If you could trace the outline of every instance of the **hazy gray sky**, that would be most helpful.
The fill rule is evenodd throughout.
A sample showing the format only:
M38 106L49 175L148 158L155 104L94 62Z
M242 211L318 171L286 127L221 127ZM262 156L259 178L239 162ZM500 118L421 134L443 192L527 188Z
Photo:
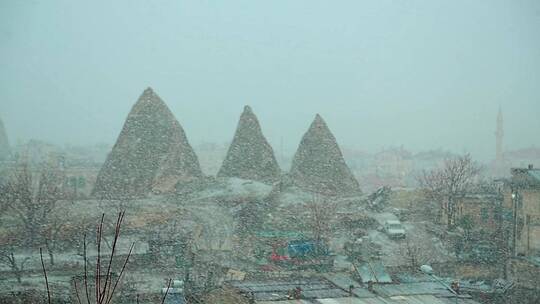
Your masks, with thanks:
M191 144L229 141L232 137L243 105L250 104L258 116L265 134L277 151L282 136L286 152L292 153L317 112L324 117L341 145L374 151L384 147L402 145L413 151L442 147L458 152L469 151L476 157L489 158L494 154L495 117L499 106L503 109L506 129L505 148L540 145L540 1L485 1L459 0L389 1L316 1L312 0L232 1L11 1L0 1L0 113L12 142L34 138L60 143L83 144L101 142L114 142L132 105L147 86L151 86L169 106L185 129Z

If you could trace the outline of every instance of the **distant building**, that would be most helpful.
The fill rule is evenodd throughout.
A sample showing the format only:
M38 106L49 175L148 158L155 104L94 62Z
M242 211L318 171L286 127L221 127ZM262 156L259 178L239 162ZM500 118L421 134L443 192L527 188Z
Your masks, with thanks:
M417 186L416 176L424 170L430 170L437 169L443 166L445 160L456 156L456 154L440 149L413 153L402 146L400 147L392 147L383 149L375 153L370 153L363 151L350 148L344 150L345 157L353 173L359 181L362 188L365 192L371 192L384 186L390 186L394 188L413 188Z
M409 179L413 167L412 160L412 153L406 150L402 147L398 148L394 148L382 150L375 155L375 162L376 174L381 180L385 181L384 185L379 185L382 186L386 185L394 187L406 187L410 184Z
M512 248L515 255L522 256L540 256L540 169L536 169L531 165L527 168L515 168L511 170L511 178L507 184L504 199L504 206L512 213Z
M472 223L470 223L474 230L481 230L492 233L497 231L501 226L501 218L503 197L502 194L496 191L485 191L487 192L469 194L462 198L457 203L457 222L459 222L466 217L470 219Z
M508 242L511 259L509 261L509 277L521 288L527 289L533 293L538 292L538 282L540 282L540 169L535 169L533 165L530 165L526 168L515 168L511 170L511 178L507 180L504 193L504 200L505 218L509 224L508 231Z
M540 167L540 148L533 146L514 150L506 151L504 154L505 163L507 166L507 172L509 172L510 167L526 167L530 164L536 167Z

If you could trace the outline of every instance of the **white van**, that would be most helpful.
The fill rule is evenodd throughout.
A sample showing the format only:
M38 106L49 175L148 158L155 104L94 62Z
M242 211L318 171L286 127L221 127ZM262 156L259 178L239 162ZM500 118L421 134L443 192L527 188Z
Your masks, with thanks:
M395 239L401 239L406 237L406 234L405 229L399 220L386 220L384 224L384 229L386 233L390 238Z

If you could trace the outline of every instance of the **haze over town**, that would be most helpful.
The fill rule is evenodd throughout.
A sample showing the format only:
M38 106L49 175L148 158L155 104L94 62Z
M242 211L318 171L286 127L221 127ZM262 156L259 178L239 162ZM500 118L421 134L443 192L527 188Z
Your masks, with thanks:
M112 144L130 107L145 87L152 86L167 103L184 127L194 145L206 142L222 143L230 141L239 110L248 103L256 111L269 141L278 150L282 147L285 154L292 156L305 127L316 113L323 115L343 146L370 152L401 145L414 152L440 148L458 153L469 152L477 159L488 161L494 158L495 117L501 106L505 121L505 148L514 149L539 146L540 106L539 4L535 1L446 2L414 1L405 3L346 1L336 6L310 1L259 3L240 1L217 3L194 1L137 2L134 6L120 2L82 3L30 1L3 1L0 5L1 28L0 113L12 142L40 139L62 145Z
M540 1L490 0L263 1L243 0L220 1L125 1L0 0L0 303L191 304L536 304L540 302L540 24Z

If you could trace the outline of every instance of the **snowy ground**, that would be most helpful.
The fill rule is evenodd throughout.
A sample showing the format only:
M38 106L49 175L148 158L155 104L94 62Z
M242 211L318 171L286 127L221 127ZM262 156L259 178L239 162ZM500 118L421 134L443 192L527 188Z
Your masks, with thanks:
M453 259L452 253L441 240L429 232L428 226L433 224L416 218L402 223L406 231L406 239L392 239L388 237L382 228L386 220L398 220L398 217L393 213L394 209L389 207L382 212L365 211L367 215L377 220L380 226L378 229L369 231L369 239L382 247L382 259L385 265L392 266L409 265L410 254L414 254L420 264L425 264L445 262ZM408 246L413 250L408 250Z
M158 227L169 227L174 223L179 223L179 229L190 232L194 239L197 250L234 253L234 231L236 223L235 213L242 204L263 200L272 190L272 186L256 182L237 179L219 179L204 190L185 196L155 196L144 199L125 202L112 202L89 200L64 203L59 210L61 216L74 225L73 229L77 230L77 226L94 229L102 213L106 213L106 221L114 223L118 211L126 209L125 232L121 247L125 251L134 240L137 244L136 253L143 253L148 250L148 244L139 240L144 231ZM369 239L382 247L382 260L386 266L408 265L409 261L406 250L408 241L417 248L419 263L441 262L450 259L448 251L439 240L428 232L428 223L415 219L403 223L408 237L404 240L392 240L380 229L368 230ZM273 216L278 219L288 219L299 225L301 216L295 215L302 205L315 199L314 195L302 191L295 187L288 187L279 197L278 208ZM141 284L138 289L152 290L161 287L163 279L171 275L170 269L146 269L140 267L126 272L126 280ZM64 275L54 270L51 279L54 284L66 284L75 270L82 268L82 259L76 250L68 250L55 254L56 264L71 270ZM366 211L359 197L333 201L341 211L364 214L375 219L381 227L385 220L397 218L390 207L383 212ZM41 288L43 283L38 252L31 254L20 252L16 258L32 257L26 267L31 272L23 279L26 287ZM341 251L342 245L350 235L346 230L332 240L331 246L337 255L336 266L343 271L350 267ZM11 291L14 283L14 278L1 278L0 287ZM224 264L229 264L225 256L214 261ZM96 253L90 247L89 257ZM4 266L0 266L0 271L9 270ZM47 262L48 256L44 256Z

